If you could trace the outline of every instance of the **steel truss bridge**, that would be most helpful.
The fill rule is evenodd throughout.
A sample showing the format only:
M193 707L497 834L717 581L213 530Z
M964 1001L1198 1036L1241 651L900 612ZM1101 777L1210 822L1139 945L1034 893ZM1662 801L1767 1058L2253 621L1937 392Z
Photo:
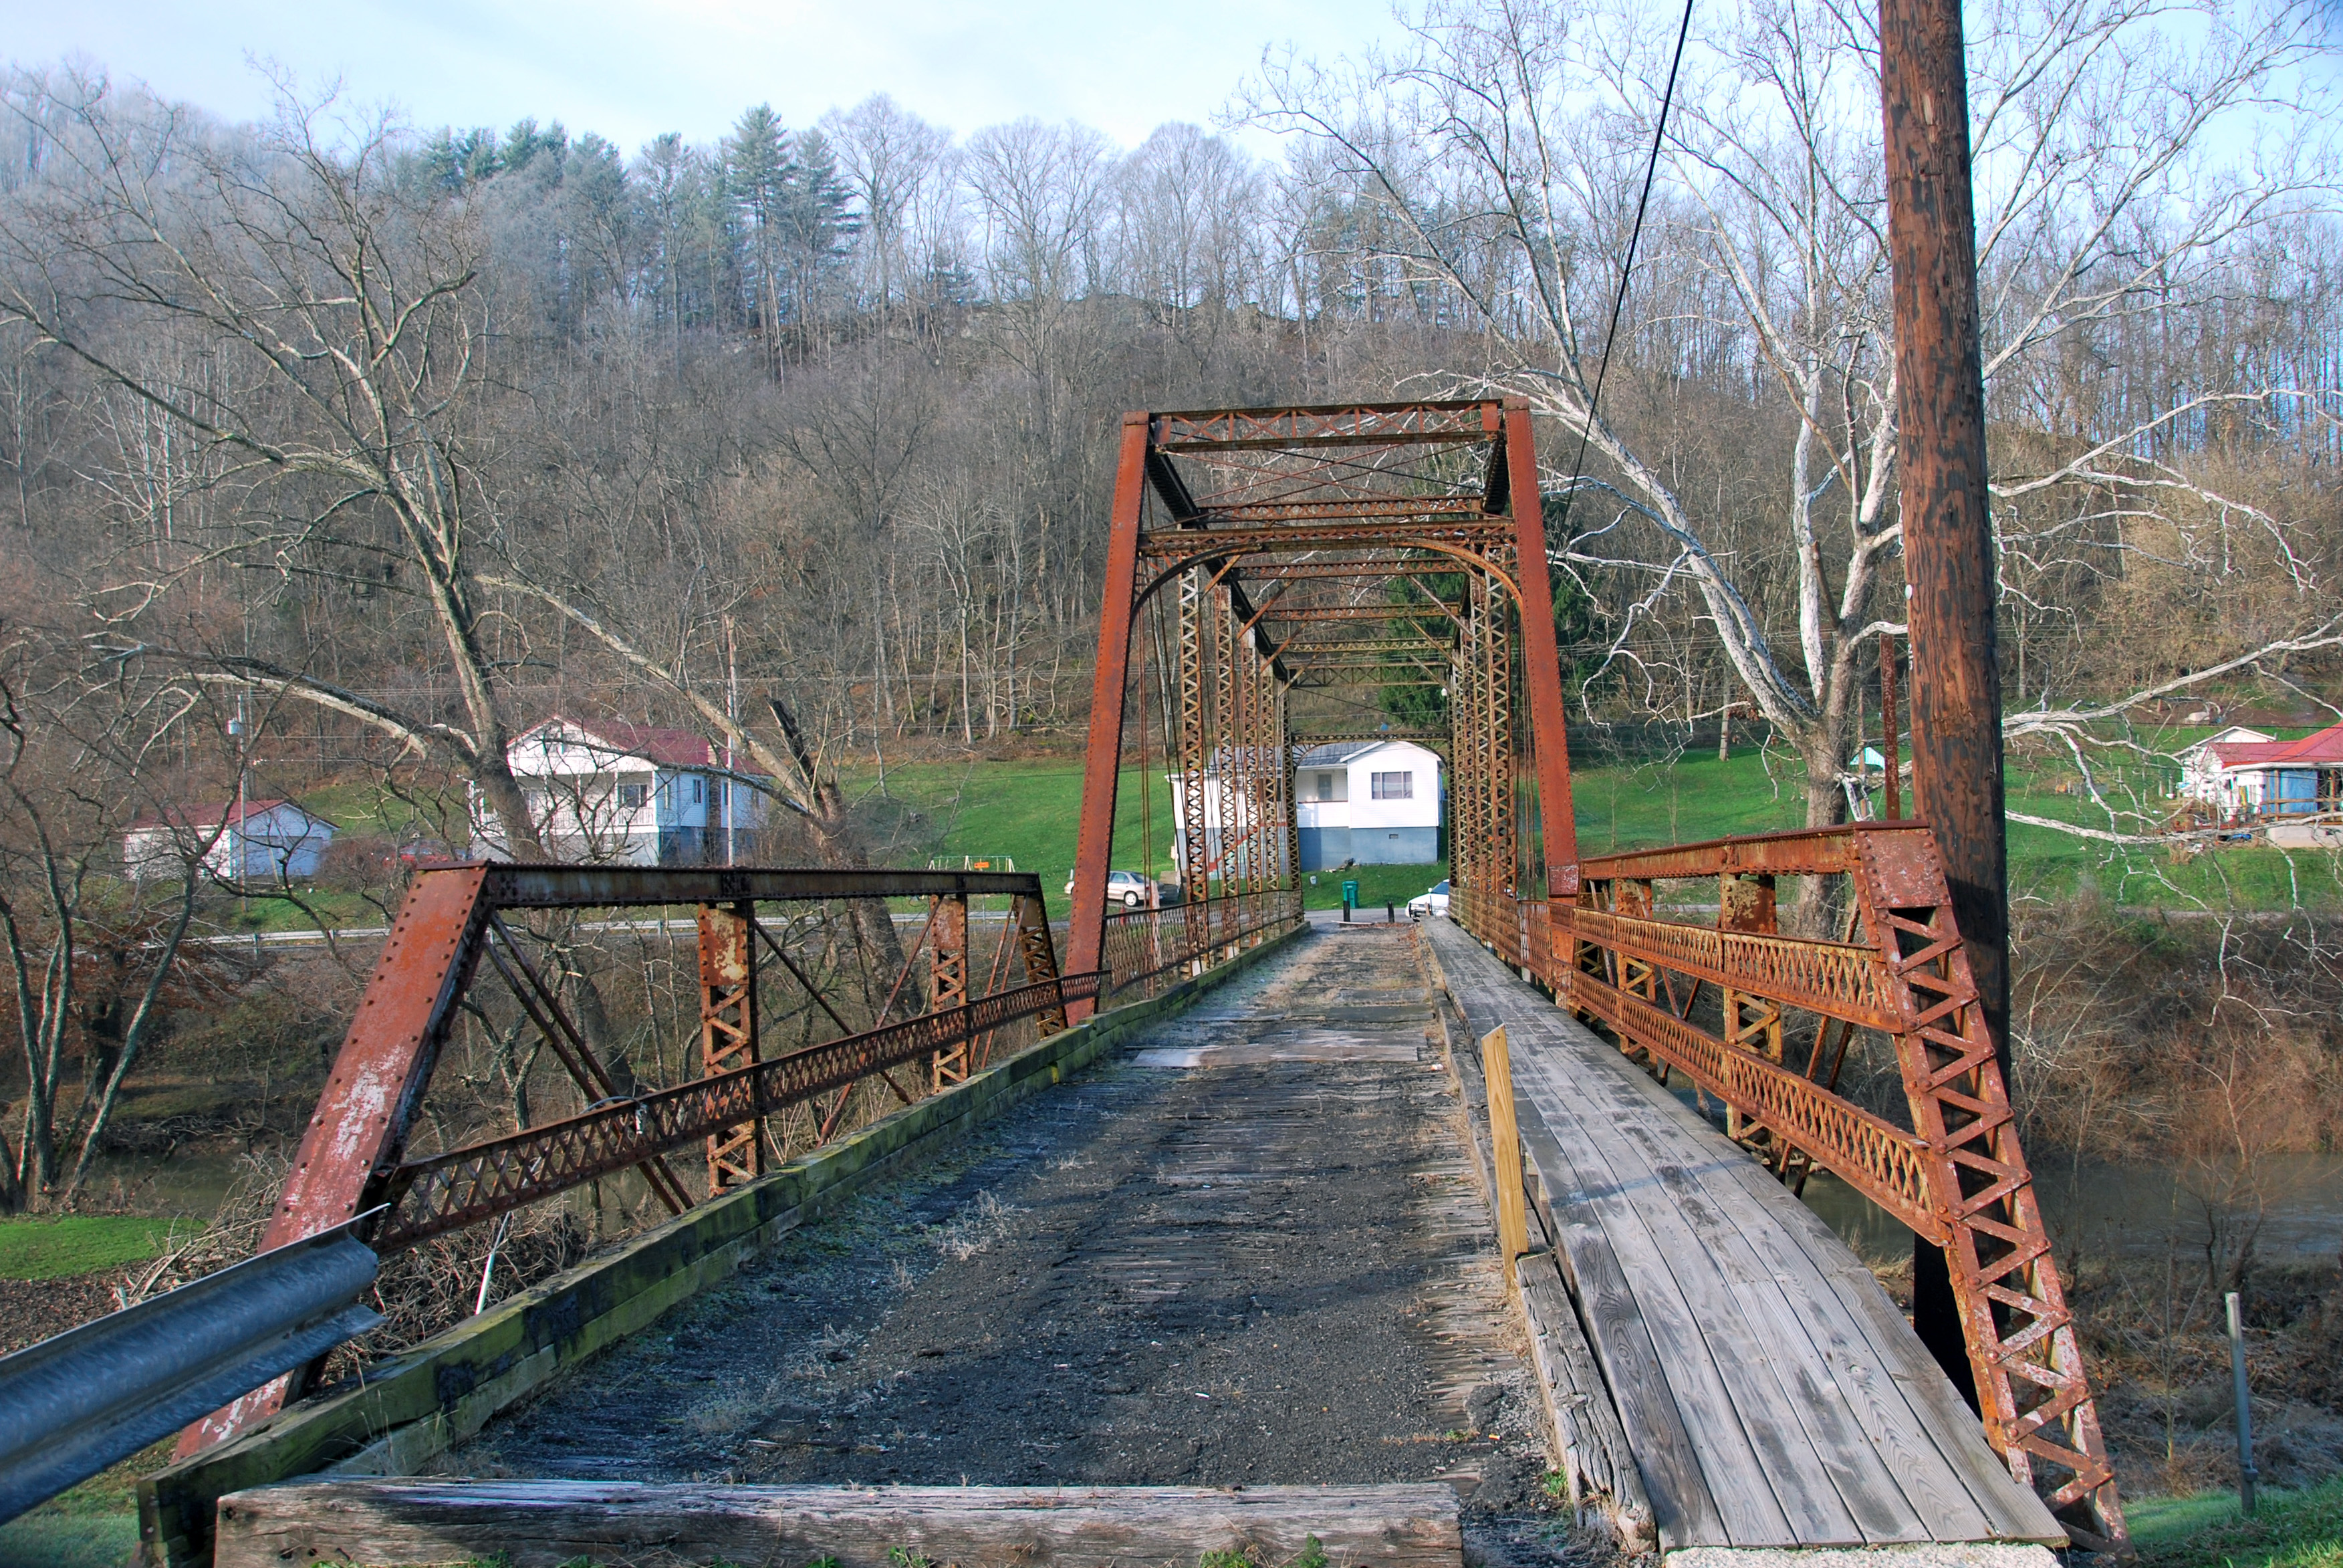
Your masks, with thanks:
M1964 1349L1945 1370L1973 1393L1978 1428L1944 1439L1951 1392L1900 1431L1936 1433L1939 1473L1980 1499L1997 1487L2084 1546L2121 1548L2127 1537L2081 1353L1931 828L1899 820L1584 858L1576 844L1554 598L1529 412L1517 400L1129 414L1121 428L1071 920L1054 930L1033 874L836 869L468 865L419 872L389 933L253 1263L282 1308L254 1337L187 1296L223 1348L175 1360L175 1397L193 1411L267 1372L294 1368L184 1430L183 1462L250 1432L302 1392L319 1347L356 1331L347 1297L371 1261L628 1171L674 1213L762 1178L789 1135L816 1148L838 1135L857 1087L911 1104L1104 1009L1147 998L1303 923L1295 761L1308 744L1405 736L1444 753L1453 918L1486 951L1552 1000L1511 1000L1533 1112L1543 1096L1541 1197L1568 1233L1573 1161L1550 1130L1598 1124L1573 1088L1627 1060L1723 1106L1721 1132L1647 1095L1641 1133L1656 1173L1755 1160L1790 1188L1826 1171L1896 1217L1944 1258ZM674 925L696 958L695 1079L641 1089L600 1060L565 984L562 920L628 909ZM581 1111L510 1133L419 1151L434 1078L452 1033L492 996L538 1036L578 1091ZM1185 895L1166 908L1109 909L1119 778L1132 765L1174 778L1175 819L1163 825ZM1814 1375L1909 1391L1912 1356L1875 1336ZM1758 1256L1745 1221L1671 1209L1648 1228ZM1574 1310L1600 1347L1641 1288L1623 1276L1604 1297L1582 1277ZM1849 1062L1885 1052L1903 1103L1861 1103L1845 1089ZM1764 1361L1774 1332L1728 1289L1707 1305ZM1652 1402L1650 1356L1602 1372L1623 1416ZM1784 930L1782 891L1819 881L1829 930ZM186 1333L157 1315L104 1329L139 1357ZM1665 1179L1614 1186L1606 1203L1675 1205ZM1889 1519L1871 1539L1955 1539L1925 1521ZM1847 1302L1821 1282L1806 1311L1845 1327ZM813 971L850 948L861 996ZM1995 1481L1958 1481L1964 1443ZM1397 720L1378 706L1392 690L1415 692ZM1638 1451L1635 1462L1662 1474L1675 1459ZM1141 809L1141 855L1152 861L1152 819Z
M1454 918L1483 945L1662 1080L1685 1079L1725 1108L1725 1133L1792 1186L1829 1171L1944 1253L1979 1418L1993 1451L2047 1503L2076 1543L2106 1548L2126 1537L2087 1375L1932 831L1918 820L1757 836L1587 859L1578 853L1547 545L1530 415L1518 399L1127 414L1121 433L1067 967L1126 974L1201 963L1243 930L1300 918L1295 759L1317 739L1390 734L1358 719L1386 690L1421 685L1442 694ZM1168 825L1186 896L1172 909L1114 914L1105 905L1119 777L1132 762L1176 776L1177 820ZM1887 1050L1904 1088L1903 1117L1880 1114L1841 1091L1851 1051ZM1785 879L1821 879L1837 928L1821 935L1783 930L1778 901Z

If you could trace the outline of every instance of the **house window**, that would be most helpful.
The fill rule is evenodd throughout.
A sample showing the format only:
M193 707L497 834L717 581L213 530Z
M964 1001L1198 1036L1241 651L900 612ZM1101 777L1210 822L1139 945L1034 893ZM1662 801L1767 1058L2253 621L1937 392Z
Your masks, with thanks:
M1335 799L1335 775L1324 771L1315 775L1316 799L1321 801L1332 801Z
M1371 799L1413 799L1413 773L1408 771L1373 772L1371 780Z
M703 803L705 781L700 776L693 776L691 782L690 801L695 804Z
M644 783L620 783L618 788L618 804L621 809L633 810L640 809L646 801L648 788Z

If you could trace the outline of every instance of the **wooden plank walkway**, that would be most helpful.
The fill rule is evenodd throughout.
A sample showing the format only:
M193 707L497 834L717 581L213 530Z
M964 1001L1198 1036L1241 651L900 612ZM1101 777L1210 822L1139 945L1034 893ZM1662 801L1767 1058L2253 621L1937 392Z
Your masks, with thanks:
M1449 991L1475 1036L1503 1023L1509 1032L1524 1150L1543 1185L1551 1241L1634 1452L1664 1548L1840 1546L2003 1540L2063 1543L2066 1537L2037 1497L2016 1483L1985 1442L1980 1426L1869 1271L1809 1210L1750 1157L1617 1051L1517 978L1460 928L1442 920L1424 926Z

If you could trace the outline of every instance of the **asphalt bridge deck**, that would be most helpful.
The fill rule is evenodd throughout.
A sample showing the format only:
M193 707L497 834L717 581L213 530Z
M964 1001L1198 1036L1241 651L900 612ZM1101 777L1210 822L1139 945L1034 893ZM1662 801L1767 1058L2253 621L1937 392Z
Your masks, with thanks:
M1664 1546L1792 1547L2001 1540L2064 1542L2044 1504L2014 1480L1986 1442L1980 1426L1866 1267L1793 1194L1682 1101L1512 972L1461 929L1443 920L1425 924L1449 990L1475 1035L1504 1024L1511 1046L1523 1141L1551 1206L1556 1251L1649 1494Z

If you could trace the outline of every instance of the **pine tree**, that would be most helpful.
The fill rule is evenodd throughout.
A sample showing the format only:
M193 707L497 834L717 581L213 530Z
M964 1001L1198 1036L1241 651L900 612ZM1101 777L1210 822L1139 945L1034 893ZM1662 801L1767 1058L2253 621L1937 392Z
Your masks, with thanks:
M724 177L732 204L748 228L749 308L753 327L762 335L769 368L778 374L786 227L799 170L792 157L789 135L769 104L759 104L744 113L724 147Z

